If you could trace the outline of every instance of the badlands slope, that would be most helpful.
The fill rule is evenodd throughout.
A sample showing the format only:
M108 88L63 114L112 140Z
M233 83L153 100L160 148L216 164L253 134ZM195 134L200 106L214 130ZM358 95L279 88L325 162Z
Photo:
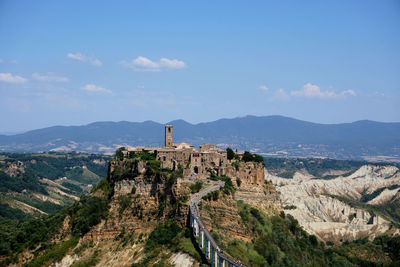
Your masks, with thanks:
M343 242L365 237L372 239L376 236L384 234L392 235L395 234L400 234L399 229L393 226L389 219L371 213L365 209L366 205L348 205L349 201L344 201L344 198L360 203L363 196L374 193L377 189L381 189L379 194L364 204L369 204L373 205L384 204L400 197L400 188L396 188L396 185L400 185L400 172L398 168L393 166L364 165L352 174L344 177L340 176L331 180L318 179L307 173L296 172L293 179L288 179L279 177L266 172L266 180L272 182L280 193L280 199L283 207L287 208L285 212L294 216L305 229L309 233L314 234L323 241Z

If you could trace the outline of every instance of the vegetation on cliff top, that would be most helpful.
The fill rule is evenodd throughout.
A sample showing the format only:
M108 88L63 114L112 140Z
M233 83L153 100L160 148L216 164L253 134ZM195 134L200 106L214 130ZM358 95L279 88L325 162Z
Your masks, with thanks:
M245 151L241 157L237 154L229 147L226 149L227 153L227 159L230 160L235 159L239 161L250 162L256 162L265 164L264 163L264 158L261 156L257 154L251 153L249 151Z
M110 181L114 182L126 179L132 179L139 175L138 170L134 168L135 164L143 160L146 164L146 171L145 175L148 177L155 177L156 179L165 178L169 183L173 183L179 177L183 177L183 170L180 166L176 172L168 168L161 168L161 162L158 160L156 160L156 152L150 153L146 151L136 152L126 152L127 155L125 157L123 151L127 150L123 146L117 150L117 151L112 161L119 163L114 166L114 170L111 174Z
M243 155L242 160L245 162L254 162L263 163L264 165L264 160L262 156L248 152L249 151L245 151Z

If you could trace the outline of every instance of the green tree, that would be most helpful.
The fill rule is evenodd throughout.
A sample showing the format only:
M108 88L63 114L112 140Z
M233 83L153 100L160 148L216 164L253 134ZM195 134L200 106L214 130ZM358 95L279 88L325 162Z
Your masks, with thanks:
M115 157L116 159L123 160L124 156L123 151L127 150L124 148L126 147L120 147L116 152Z
M228 160L232 160L234 158L235 154L235 152L229 147L226 149L227 153L227 158Z

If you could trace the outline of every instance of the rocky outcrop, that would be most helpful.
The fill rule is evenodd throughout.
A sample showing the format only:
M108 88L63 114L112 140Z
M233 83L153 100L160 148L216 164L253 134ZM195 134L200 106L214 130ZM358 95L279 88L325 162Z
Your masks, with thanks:
M219 201L202 201L199 206L200 212L200 216L204 224L209 231L216 231L222 234L224 234L232 238L240 239L250 243L251 238L246 231L246 228L241 224L241 220L237 210L237 204L231 195L221 195Z
M16 161L9 161L7 162L5 167L4 167L1 169L11 177L16 177L21 174L25 172L25 164L22 162L18 160Z
M96 241L113 239L122 231L135 233L135 235L146 234L150 233L160 222L172 217L182 226L186 225L188 210L188 206L185 202L185 198L189 193L189 188L186 186L182 186L182 179L176 176L175 172L153 172L146 166L146 161L137 161L124 160L120 161L111 161L108 179L113 188L113 194L110 204L109 215L107 220L103 221L92 229L84 238Z
M236 191L234 195L234 200L242 200L247 203L259 209L260 209L268 214L272 214L281 209L281 207L279 199L279 195L276 190L274 185L271 183L267 183L262 185L256 186L245 183L240 185L240 187L236 187Z
M285 212L293 215L308 232L316 235L323 240L339 241L352 240L367 236L371 239L378 235L385 234L398 234L399 232L390 222L361 208L355 208L332 196L339 196L355 200L360 200L363 195L371 193L380 188L387 187L400 184L400 177L399 170L393 166L384 166L366 165L347 177L340 177L329 180L315 179L301 175L295 175L293 179L285 179L266 173L266 180L272 181L277 187L283 207L287 207ZM386 200L393 199L388 196L396 196L395 190L385 190L376 197L371 203L382 203Z
M263 185L264 183L265 171L264 165L262 163L254 162L244 162L232 161L232 165L228 167L226 171L226 175L234 179L240 179L242 183L250 185Z
M196 266L200 265L195 261L195 259L189 255L188 254L179 252L180 253L174 253L171 257L169 261L173 266L188 267Z

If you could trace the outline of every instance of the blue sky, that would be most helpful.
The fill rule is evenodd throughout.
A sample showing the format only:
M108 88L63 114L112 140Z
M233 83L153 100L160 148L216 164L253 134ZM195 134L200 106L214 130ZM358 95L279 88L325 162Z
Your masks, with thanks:
M182 119L195 123L247 115L283 115L314 122L327 123L350 122L365 119L381 121L400 121L400 1L151 1L1 1L0 5L0 132L14 132L56 125L79 125L97 121L137 121L152 120L160 122Z

